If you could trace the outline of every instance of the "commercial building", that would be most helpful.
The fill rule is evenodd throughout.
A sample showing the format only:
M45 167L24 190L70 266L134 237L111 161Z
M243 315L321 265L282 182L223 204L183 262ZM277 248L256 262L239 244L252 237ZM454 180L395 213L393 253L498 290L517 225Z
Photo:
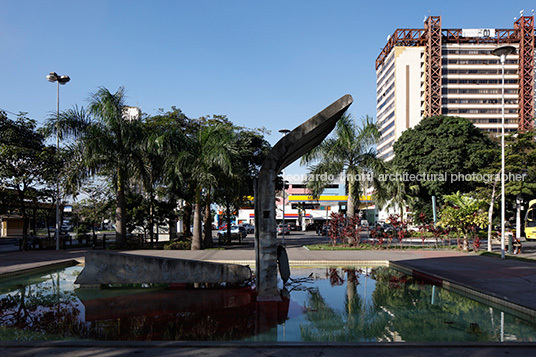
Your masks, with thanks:
M325 188L321 195L316 199L311 196L311 192L306 187L306 183L302 182L294 182L290 181L287 185L284 195L278 191L276 195L276 219L279 224L283 219L283 205L284 211L285 223L298 226L304 230L308 224L321 223L329 219L332 213L346 212L347 199L346 188L344 181L334 183ZM371 223L375 222L375 207L371 199L371 195L360 197L359 207L365 218ZM249 223L254 224L255 217L253 207L239 210L237 218L237 223Z
M510 45L516 47L516 53L508 56L505 65L505 132L529 129L533 127L535 100L535 57L534 16L522 16L515 21L512 29L442 29L440 16L430 16L425 20L423 29L398 29L388 38L387 43L376 60L377 86L377 120L381 134L377 154L385 160L391 160L394 156L392 145L404 130L418 124L422 118L441 114L464 117L472 121L480 129L495 133L501 133L502 77L500 59L491 52L499 46Z

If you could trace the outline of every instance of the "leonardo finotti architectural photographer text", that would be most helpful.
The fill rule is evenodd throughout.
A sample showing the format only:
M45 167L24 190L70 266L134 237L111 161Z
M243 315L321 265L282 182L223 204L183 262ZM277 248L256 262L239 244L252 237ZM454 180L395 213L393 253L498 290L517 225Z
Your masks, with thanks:
M301 182L314 181L335 182L354 181L371 182L375 180L381 182L395 181L402 182L423 182L427 181L448 182L452 183L457 182L476 182L489 183L499 181L501 177L500 174L489 174L471 173L467 174L461 173L450 174L446 173L436 173L432 174L424 173L415 174L405 173L381 174L364 173L353 175L337 176L325 173L316 175L306 174L299 174L295 175L289 174L285 175L285 180L291 182ZM510 173L505 173L505 181L524 181L526 175Z

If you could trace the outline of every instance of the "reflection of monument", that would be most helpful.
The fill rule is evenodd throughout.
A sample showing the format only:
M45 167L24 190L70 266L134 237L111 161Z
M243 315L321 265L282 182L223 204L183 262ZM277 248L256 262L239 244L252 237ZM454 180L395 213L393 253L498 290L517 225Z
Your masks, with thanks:
M280 299L277 287L277 246L276 225L275 186L276 178L280 171L321 143L324 139L333 129L340 118L352 103L354 99L349 95L345 95L286 135L274 146L261 168L255 187L255 239L256 261L256 279L258 299L267 301Z
M256 302L255 293L250 287L245 288L160 290L145 292L138 291L127 295L128 291L115 289L99 290L77 289L76 293L85 307L85 320L95 327L89 329L92 338L102 339L131 340L234 340L252 337L269 331L287 319L290 300L284 297L281 302Z

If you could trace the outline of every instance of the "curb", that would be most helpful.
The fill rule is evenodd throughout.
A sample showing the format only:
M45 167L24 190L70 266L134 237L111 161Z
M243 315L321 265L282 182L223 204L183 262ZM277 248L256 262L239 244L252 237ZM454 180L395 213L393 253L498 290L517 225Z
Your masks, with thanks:
M80 264L80 262L74 259L71 259L63 261L42 265L35 267L8 272L2 273L0 275L0 280L10 279L11 278L24 275L36 273L50 270L54 270L60 268L64 268Z
M501 298L492 293L487 293L478 289L472 288L467 285L452 281L436 274L427 273L421 270L408 267L398 262L389 262L388 266L405 274L425 281L432 284L437 285L449 291L451 291L479 302L494 306L500 308L513 315L523 319L529 317L529 321L536 322L536 310L531 309L521 305L505 300L506 297Z

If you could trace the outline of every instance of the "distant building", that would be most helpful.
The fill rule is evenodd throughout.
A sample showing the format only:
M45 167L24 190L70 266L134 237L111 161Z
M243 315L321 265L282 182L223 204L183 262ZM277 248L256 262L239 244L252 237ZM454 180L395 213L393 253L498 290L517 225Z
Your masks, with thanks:
M304 231L307 224L321 223L329 219L332 213L337 213L346 212L347 199L345 182L331 184L323 192L318 199L314 199L311 195L304 182L289 182L285 191L284 200L280 191L276 193L276 219L279 224L283 219L283 203L285 207L285 223L298 226ZM360 197L360 203L359 207L362 211L364 219L368 219L372 224L375 220L375 207L371 200L371 195ZM252 207L248 209L242 209L238 212L237 223L249 223L254 224L255 215Z
M137 107L126 106L124 107L123 108L123 115L124 119L129 121L130 122L137 120L139 120L141 116L141 109Z
M20 237L23 235L23 217L16 215L8 216L10 215L0 216L0 237L11 237L15 236Z
M397 29L388 39L387 43L376 60L377 88L377 120L381 134L377 155L386 160L394 158L393 144L405 129L415 126L425 117L440 115L467 117L477 127L487 132L501 133L502 80L500 59L491 52L499 46L510 45L516 47L516 53L508 56L505 65L505 132L529 129L533 127L535 100L535 61L534 16L522 16L515 22L513 29L442 29L440 16L429 16L425 21L423 29Z

